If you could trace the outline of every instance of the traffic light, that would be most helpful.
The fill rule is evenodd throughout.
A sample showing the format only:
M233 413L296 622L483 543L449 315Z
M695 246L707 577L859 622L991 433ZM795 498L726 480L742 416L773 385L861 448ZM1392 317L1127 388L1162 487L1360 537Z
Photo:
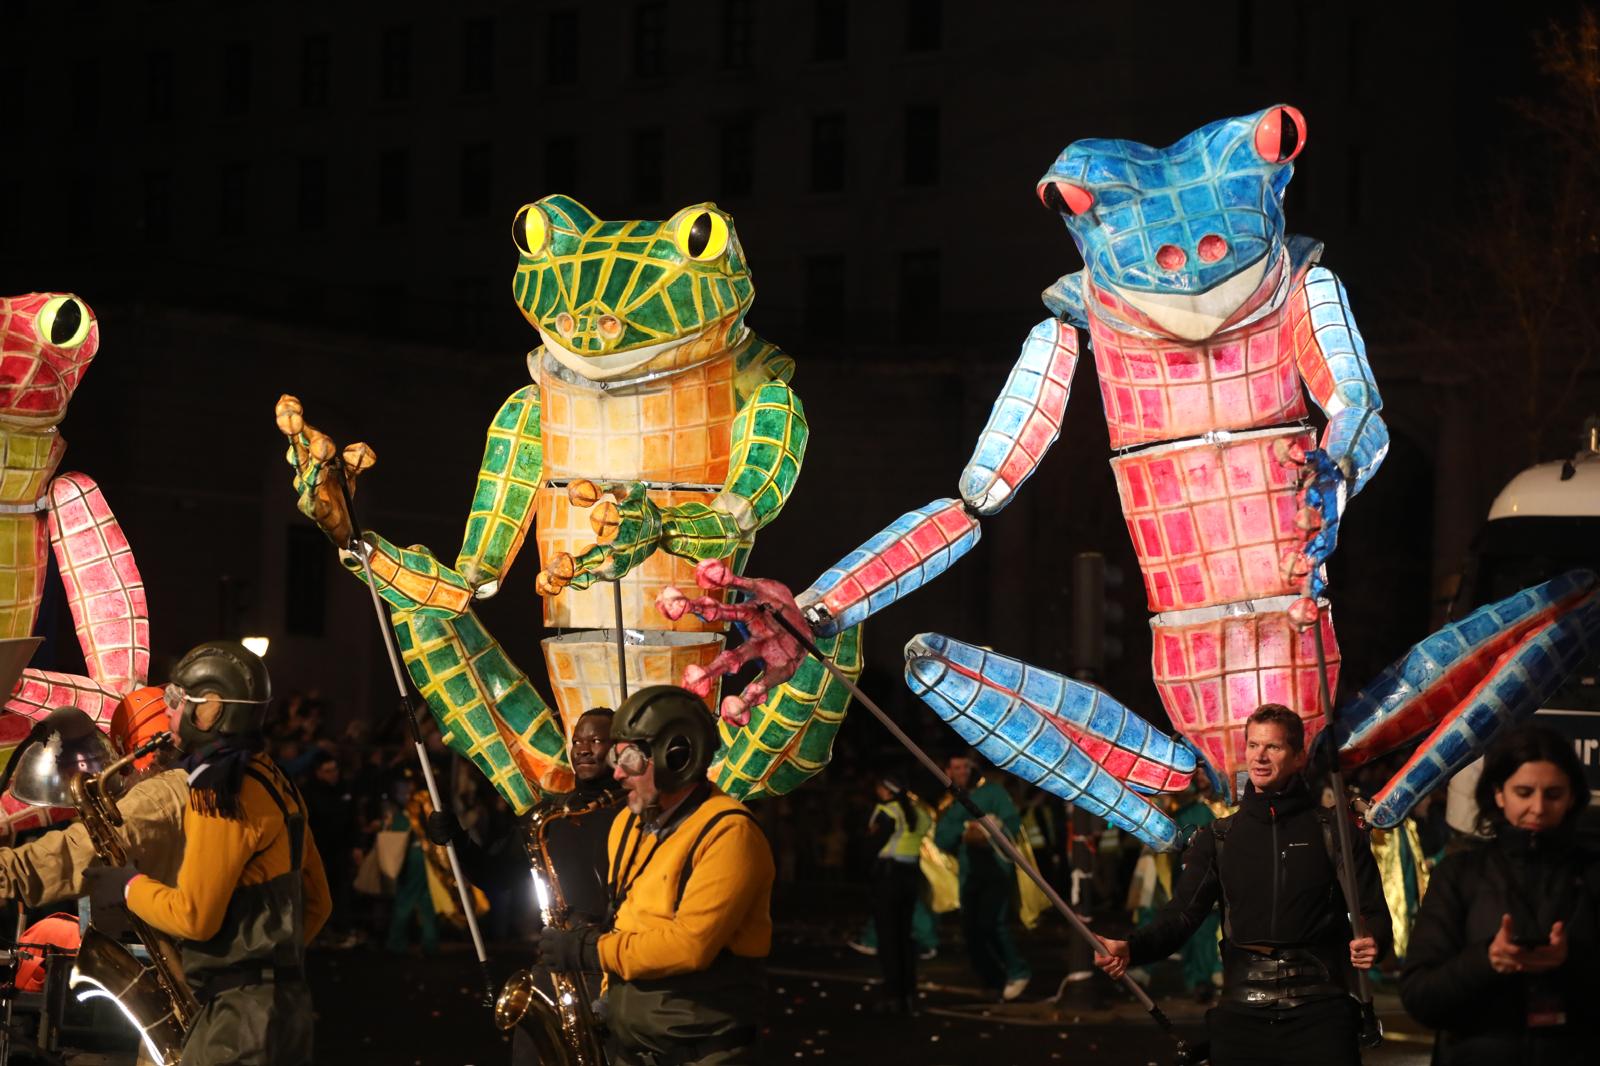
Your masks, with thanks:
M1120 658L1124 650L1120 632L1126 615L1119 598L1124 576L1120 567L1109 566L1100 552L1082 552L1074 555L1072 597L1072 673L1078 679L1095 680L1103 675L1108 661Z

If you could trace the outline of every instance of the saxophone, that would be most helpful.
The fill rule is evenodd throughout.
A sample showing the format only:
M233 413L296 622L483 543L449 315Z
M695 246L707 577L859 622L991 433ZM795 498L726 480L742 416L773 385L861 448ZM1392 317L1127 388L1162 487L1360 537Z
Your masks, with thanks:
M555 996L553 1000L536 986L532 972L524 968L510 976L495 1002L495 1022L504 1031L523 1024L538 1047L539 1061L569 1066L605 1066L606 1061L582 974L549 970ZM553 928L566 928L570 914L547 850L545 835L552 822L585 814L621 803L622 796L599 798L584 806L573 808L544 805L531 812L524 826L524 837L542 921Z
M187 1032L200 1011L199 1004L184 979L173 942L130 912L129 923L149 954L149 965L141 964L125 946L91 926L85 936L69 980L70 987L89 986L77 994L80 1000L102 997L112 998L138 1029L150 1055L159 1066L178 1062ZM173 741L170 733L162 733L97 773L78 773L69 782L70 795L98 858L107 865L124 866L128 863L127 851L114 831L124 821L115 799L107 791L104 783L127 764Z

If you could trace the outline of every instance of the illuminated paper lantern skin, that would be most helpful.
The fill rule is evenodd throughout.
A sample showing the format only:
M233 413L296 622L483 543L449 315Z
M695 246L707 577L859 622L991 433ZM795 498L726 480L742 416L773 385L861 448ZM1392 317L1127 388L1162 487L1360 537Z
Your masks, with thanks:
M1377 470L1389 446L1377 387L1341 283L1319 263L1320 243L1286 234L1281 199L1306 134L1300 112L1281 104L1252 115L1214 122L1161 149L1129 141L1091 140L1070 144L1036 186L1041 200L1061 217L1087 264L1044 291L1052 316L1032 330L959 482L961 496L908 513L829 570L796 599L817 634L856 624L951 565L980 539L977 519L1002 509L1060 433L1082 331L1088 332L1112 449L1115 480L1152 613L1152 668L1165 711L1220 786L1229 787L1243 763L1245 720L1262 703L1282 703L1298 713L1313 738L1325 726L1316 653L1320 634L1329 691L1336 690L1340 660L1329 608L1320 599L1343 508ZM1337 713L1346 763L1362 762L1432 730L1415 760L1376 795L1372 824L1391 824L1506 725L1527 715L1583 654L1600 644L1600 597L1593 574L1577 573L1504 601L1425 640L1375 682L1381 695L1359 697ZM1157 848L1174 847L1175 828L1138 795L1152 788L1122 772L1139 730L1084 741L1011 679L1016 662L991 652L965 663L970 645L926 633L907 645L907 683L969 742L1039 786L1103 814ZM958 533L926 564L897 569L893 562L935 514ZM1107 692L1027 666L1064 704L1116 705ZM1305 391L1329 419L1319 443L1306 425ZM1479 653L1447 655L1440 650L1471 645ZM1043 761L1029 754L1042 748L1060 755Z
M692 205L666 221L603 221L571 197L557 195L522 207L512 225L518 256L512 296L545 343L526 359L532 382L513 393L492 421L461 549L452 567L422 547L401 548L368 531L374 583L390 609L406 665L452 748L473 761L516 811L527 810L542 791L571 787L564 738L585 708L621 703L614 594L619 584L629 688L676 682L686 667L707 665L723 650L723 627L688 616L669 623L652 606L664 588L693 584L696 562L717 559L741 570L758 531L781 511L798 477L809 433L800 401L788 385L795 361L743 325L755 289L731 220L711 204ZM713 780L737 797L783 793L823 767L849 699L847 689L810 660L736 731L723 726L724 748L713 768ZM569 631L542 641L555 707L549 706L470 610L472 599L494 594L525 541L536 545L542 565L537 581L547 626ZM304 424L298 401L286 396L279 404L279 426L289 437L301 508L333 535L342 508L325 464L311 453L325 438ZM849 631L828 640L823 650L851 677L860 672L858 634ZM347 552L344 565L359 576L362 561Z
M126 537L94 479L80 473L55 474L67 447L57 427L65 416L73 393L98 350L98 322L84 301L69 293L33 293L0 299L0 637L17 638L33 634L48 564L47 551L53 549L87 670L87 677L28 668L7 700L5 714L35 720L58 706L76 706L106 726L122 696L145 683L149 668L148 614L143 582ZM52 812L24 806L7 795L0 799L14 831L46 824ZM18 721L3 732L0 748L8 752L26 731Z

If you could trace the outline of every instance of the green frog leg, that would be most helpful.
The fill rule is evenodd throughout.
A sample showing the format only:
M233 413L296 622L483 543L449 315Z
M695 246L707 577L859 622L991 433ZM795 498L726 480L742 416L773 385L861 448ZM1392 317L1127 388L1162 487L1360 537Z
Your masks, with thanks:
M518 815L533 807L542 791L569 792L573 781L566 754L566 741L555 714L471 611L449 619L419 612L391 609L391 618L408 672L441 728L441 738L450 749L473 762Z
M748 724L736 727L724 721L719 724L723 745L709 772L714 784L740 800L788 794L825 767L850 699L850 691L817 660L807 656L794 675L752 710ZM862 670L861 627L856 626L816 643L840 671L855 680Z
M447 745L479 767L516 811L527 810L542 789L569 784L564 742L556 716L471 612L472 600L494 595L536 519L534 500L542 475L539 391L531 382L509 396L490 424L462 546L454 567L443 564L423 545L401 549L371 530L362 534L376 590L389 607L407 667L441 727ZM364 580L362 558L350 549L352 524L332 466L339 451L328 437L305 422L299 400L285 395L278 404L278 425L288 438L300 508L340 546L342 566ZM341 454L345 477L353 490L355 476L376 462L366 445L353 445Z
M596 543L575 556L557 555L540 575L539 590L548 596L567 586L586 589L595 581L621 578L658 549L689 559L726 558L781 512L798 478L809 435L802 403L784 378L793 371L793 360L765 342L755 341L756 361L741 369L739 381L749 385L732 425L729 471L721 491L710 503L687 503L658 509L641 484L597 486L600 493L591 492L589 483L575 483L568 491L573 503L595 503L591 524L597 535ZM601 501L599 493L609 494L613 498Z

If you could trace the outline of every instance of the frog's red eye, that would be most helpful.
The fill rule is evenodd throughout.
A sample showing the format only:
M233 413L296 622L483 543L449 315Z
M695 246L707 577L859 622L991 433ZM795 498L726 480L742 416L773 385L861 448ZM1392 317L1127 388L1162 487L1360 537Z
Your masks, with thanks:
M1286 163L1294 159L1304 147L1306 136L1306 129L1303 117L1299 111L1291 106L1281 105L1268 110L1257 125L1254 134L1254 145L1259 156L1268 163L1279 164Z
M1087 190L1068 182L1057 180L1047 180L1040 183L1036 191L1043 204L1049 209L1058 213L1064 210L1076 215L1080 215L1088 211L1094 204L1094 195Z

